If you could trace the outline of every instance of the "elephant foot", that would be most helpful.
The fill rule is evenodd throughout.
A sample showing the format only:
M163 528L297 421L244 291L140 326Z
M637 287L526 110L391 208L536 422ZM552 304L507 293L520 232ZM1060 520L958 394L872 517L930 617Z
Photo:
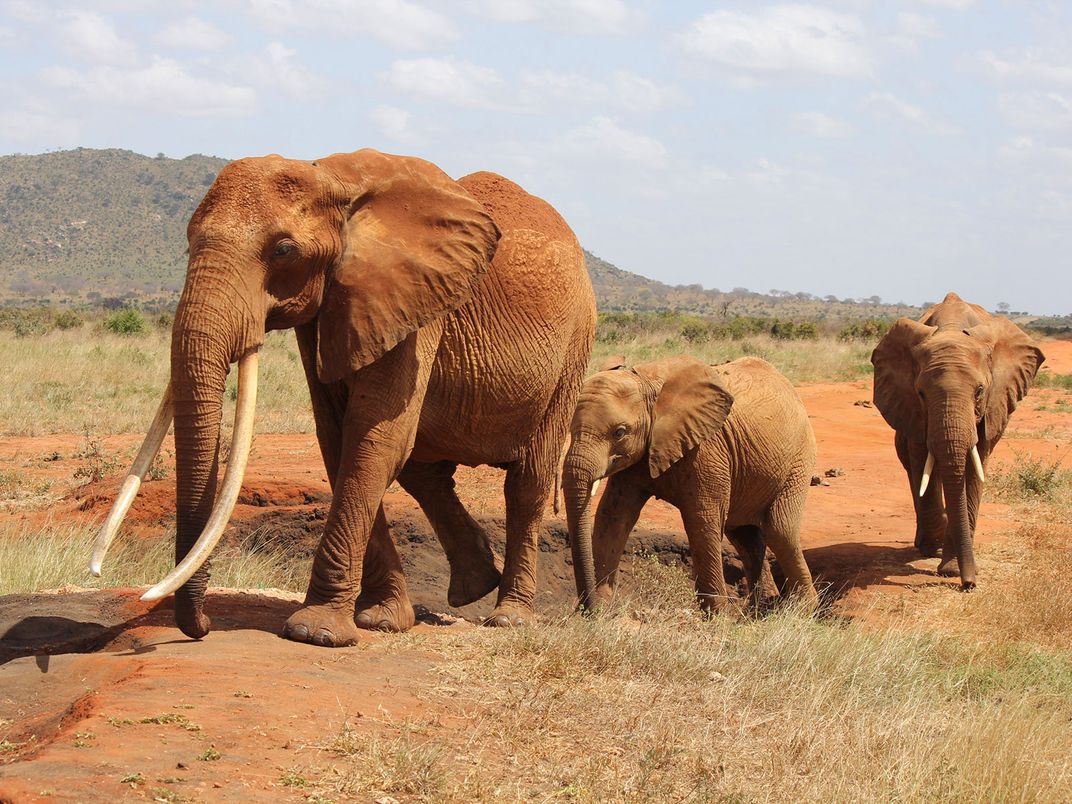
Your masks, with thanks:
M354 645L359 641L359 630L354 620L353 609L349 607L342 608L324 605L313 605L300 608L287 621L283 630L282 636L292 641L301 642L327 647L342 647Z
M201 606L184 605L177 602L175 610L175 618L176 624L183 634L193 639L200 640L210 632L212 625L211 620L204 612Z
M483 621L483 625L489 627L499 627L503 628L524 626L531 622L533 618L533 613L531 609L500 605Z
M931 539L917 532L914 542L914 545L919 551L922 556L927 558L938 557L941 552L941 542L938 540Z
M461 607L476 602L498 588L501 578L500 572L496 569L490 554L486 561L462 567L452 567L448 591L448 603L453 607Z
M942 560L937 569L937 575L944 577L956 577L960 575L959 566L958 562L956 558Z
M408 598L392 598L381 602L359 599L355 607L356 613L354 619L356 626L361 629L400 633L408 630L414 626L416 620L414 610Z

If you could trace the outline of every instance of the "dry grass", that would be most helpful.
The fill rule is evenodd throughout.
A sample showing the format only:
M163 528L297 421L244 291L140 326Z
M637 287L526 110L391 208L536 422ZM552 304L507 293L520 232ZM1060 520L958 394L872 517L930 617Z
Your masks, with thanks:
M96 528L83 525L47 525L35 528L22 523L0 524L0 595L30 592L73 584L89 588L150 585L160 580L174 565L174 532L170 531L158 537L134 537L121 533L109 552L101 579L89 575L87 565ZM292 557L270 543L262 544L254 533L241 542L223 543L214 554L212 568L213 586L252 589L274 588L299 592L306 591L311 565L310 559Z
M36 337L19 338L9 331L0 331L0 364L5 367L6 394L0 395L0 434L29 436L53 433L85 432L102 435L146 431L169 375L170 333L155 331L132 337L70 329ZM262 356L257 417L257 432L313 432L313 424L305 380L293 333L269 333ZM230 405L235 397L235 374L232 370L225 399Z
M0 363L6 370L7 393L0 395L0 435L29 436L56 433L86 432L94 436L144 432L151 419L168 376L170 334L156 330L133 337L76 329L20 339L8 331L0 331ZM774 364L794 382L858 379L870 375L870 345L833 339L786 341L763 335L734 340L687 343L668 333L655 333L612 344L596 343L591 365L596 368L610 355L624 355L633 363L686 352L714 364L746 355L760 356ZM314 432L306 383L293 333L269 333L262 356L256 428L258 432ZM236 396L235 375L232 371L224 400L230 405Z
M695 343L689 343L663 333L655 333L613 343L596 342L589 368L596 371L610 356L624 356L632 365L676 354L688 354L712 364L719 363L745 356L761 357L771 363L794 383L811 382L827 382L863 379L871 376L873 369L869 359L874 344L852 341L841 341L829 336L813 340L780 340L767 335L756 335L738 340L713 340Z
M396 794L413 800L746 801L823 800L1067 800L1072 791L1072 662L1067 656L1026 649L976 649L929 632L892 628L875 632L841 622L819 621L788 610L760 621L703 620L678 606L688 595L688 581L680 572L669 570L609 615L591 621L570 615L537 628L410 637L410 647L438 653L439 682L420 693L427 713L419 723L379 723L376 734L347 727L328 748L332 758L301 771L319 793L369 798Z

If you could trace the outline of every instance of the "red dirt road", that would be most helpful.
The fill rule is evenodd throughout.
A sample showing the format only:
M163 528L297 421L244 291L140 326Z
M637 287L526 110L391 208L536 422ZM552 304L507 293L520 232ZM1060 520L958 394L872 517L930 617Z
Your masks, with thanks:
M167 602L150 611L128 591L0 598L0 801L196 798L212 800L304 800L305 792L284 782L292 768L331 762L324 745L346 725L368 733L423 710L417 690L434 682L435 658L406 637L370 634L358 648L330 651L286 642L275 635L301 596L215 592L208 603L217 628L202 642L190 642L172 627ZM955 581L935 577L936 559L919 559L912 546L913 526L908 485L893 450L892 433L874 408L856 403L870 399L870 382L806 385L799 389L816 433L819 450L817 475L834 468L844 472L811 489L803 536L806 557L818 582L829 590L837 614L875 616L876 602L930 585L955 589ZM240 529L264 528L308 551L319 533L329 491L312 435L258 435L236 520ZM996 477L1025 453L1072 465L1072 421L1069 392L1035 388L1016 413L988 471ZM445 612L446 563L414 501L395 487L386 498L387 513L405 562L414 600L435 612ZM0 469L52 482L54 492L72 486L81 436L5 439L0 445ZM65 496L44 509L17 502L0 511L0 521L88 518L99 523L119 482L115 476ZM541 611L560 611L573 592L561 520L550 517L541 546ZM502 530L502 471L462 468L457 474L460 497L493 533ZM646 508L633 543L664 555L681 553L680 519L672 507L655 501ZM130 516L135 532L159 532L173 516L173 480L147 482ZM1009 539L1013 526L1007 505L985 502L979 527L981 593L985 593L986 546ZM1072 342L1044 343L1050 371L1072 374ZM104 453L133 453L137 437L105 438ZM425 620L417 630L431 636L473 627L463 621L447 627ZM460 613L473 619L491 608L489 598Z

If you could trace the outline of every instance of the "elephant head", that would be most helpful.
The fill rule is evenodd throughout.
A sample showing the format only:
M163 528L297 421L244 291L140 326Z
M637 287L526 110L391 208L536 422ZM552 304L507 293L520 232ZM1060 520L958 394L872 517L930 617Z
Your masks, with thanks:
M947 518L947 542L955 545L962 587L971 589L976 581L967 485L972 472L980 484L985 480L984 463L1002 433L1017 403L1024 397L1044 357L1021 330L1006 318L994 317L950 294L942 305L932 309L922 322L901 317L873 351L874 401L887 423L911 442L926 448L927 457L916 493L922 498L933 475L941 479Z
M734 400L713 370L701 361L688 357L678 357L629 368L623 365L607 366L584 383L571 425L571 438L563 468L563 482L580 606L591 607L596 603L596 587L606 579L597 576L598 568L607 564L605 557L593 558L591 501L601 479L642 463L650 477L657 478L700 443L712 437L722 427Z
M101 560L173 416L175 424L177 510L176 560L179 566L144 597L155 600L177 589L176 620L186 634L200 637L208 629L200 610L209 575L203 564L221 535L237 497L251 437L257 373L256 355L268 330L308 325L316 330L315 373L323 384L337 381L380 358L418 328L468 302L491 261L500 233L484 207L434 165L419 159L363 150L306 163L274 156L237 160L223 169L192 216L188 228L189 258L186 282L177 308L172 336L170 384L154 424L95 547L90 570L99 575ZM239 395L231 455L219 500L216 494L222 395L229 366L239 360Z

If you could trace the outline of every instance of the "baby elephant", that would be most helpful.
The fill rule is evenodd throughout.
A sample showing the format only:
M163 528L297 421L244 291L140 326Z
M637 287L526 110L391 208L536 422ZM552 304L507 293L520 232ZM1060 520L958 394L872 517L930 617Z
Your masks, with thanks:
M571 426L571 441L562 469L580 605L596 609L610 598L624 546L645 502L653 496L670 502L680 510L691 551L700 606L706 613L721 608L728 599L723 573L721 540L724 532L741 555L754 604L760 601L765 549L769 544L787 578L789 591L811 609L817 600L810 573L801 551L799 531L815 458L815 439L804 408L790 383L770 364L758 358L744 358L714 367L685 355L634 366L608 368L589 378L583 387ZM591 500L600 477L609 478L592 527Z

